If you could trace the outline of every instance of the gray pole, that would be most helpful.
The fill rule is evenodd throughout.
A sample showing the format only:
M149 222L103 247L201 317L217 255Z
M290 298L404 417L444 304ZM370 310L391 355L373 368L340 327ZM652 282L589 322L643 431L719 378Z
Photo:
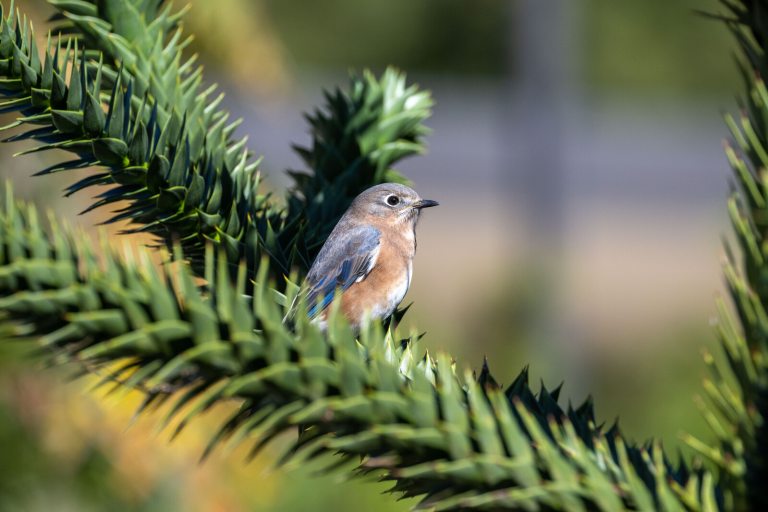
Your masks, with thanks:
M520 139L513 142L515 168L511 175L519 177L519 182L510 184L523 192L531 235L543 250L556 250L560 245L563 228L565 163L564 158L564 126L568 101L574 97L574 63L578 60L574 16L580 6L578 0L520 0L510 3L511 30L510 73L513 123L520 128L514 132Z
M579 334L568 328L564 305L558 291L564 253L566 249L565 230L567 206L566 181L566 125L573 102L579 100L577 72L581 49L579 33L581 24L578 15L584 7L578 0L518 0L510 3L510 111L504 125L515 127L504 135L518 140L506 140L505 147L510 148L505 181L509 197L518 198L524 206L526 218L528 261L532 262L540 279L537 285L544 287L543 299L536 309L538 317L531 320L536 347L557 370L568 373L570 394L577 393L587 384L585 372L588 364L583 358Z

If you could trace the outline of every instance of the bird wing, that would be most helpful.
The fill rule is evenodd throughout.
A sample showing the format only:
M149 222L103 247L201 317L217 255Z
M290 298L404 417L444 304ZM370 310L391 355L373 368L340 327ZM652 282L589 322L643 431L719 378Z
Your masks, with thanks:
M379 230L370 226L358 226L338 236L331 235L322 248L315 260L307 276L309 313L309 317L314 317L325 309L332 301L337 287L343 291L356 282L363 280L374 267L380 246L381 234Z

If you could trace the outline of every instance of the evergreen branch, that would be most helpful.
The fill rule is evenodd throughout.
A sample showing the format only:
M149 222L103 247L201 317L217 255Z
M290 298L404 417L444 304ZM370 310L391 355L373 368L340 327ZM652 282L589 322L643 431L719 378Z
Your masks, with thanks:
M46 143L34 150L63 149L77 153L78 158L41 171L45 174L100 165L105 171L74 183L68 190L68 195L96 185L110 186L88 210L125 200L129 203L106 222L128 221L137 226L125 232L145 231L157 235L167 246L178 240L199 274L206 242L222 246L233 269L244 258L250 270L266 254L276 277L298 270L305 273L324 238L355 195L364 188L388 180L403 180L390 168L400 159L422 150L423 122L432 106L428 93L406 86L403 74L389 70L378 80L368 73L352 77L349 94L339 90L328 96L329 106L309 118L313 135L313 149L300 150L312 172L294 174L297 194L287 198L287 210L259 192L258 162L252 162L244 140L233 141L232 136L240 121L228 124L229 114L219 109L223 95L214 96L215 87L202 89L202 72L193 57L181 64L184 46L177 23L179 16L155 1L144 0L91 2L83 0L51 1L61 12L68 33L78 37L50 43L41 62L30 25L14 18L13 8L6 19L0 10L0 94L9 99L0 108L19 111L23 116L4 129L35 126L7 140L32 139ZM78 40L104 52L79 50Z
M686 441L720 468L723 488L728 489L734 500L733 507L739 510L762 510L768 508L768 491L764 485L768 478L768 263L768 184L765 173L768 166L768 123L768 91L762 78L768 71L765 48L768 38L767 7L765 0L720 0L727 13L712 15L725 23L738 43L741 53L739 63L746 90L740 116L725 116L733 140L725 144L725 152L733 171L734 177L728 208L740 254L736 254L726 243L725 276L733 310L723 301L719 301L720 320L717 325L717 335L727 363L718 365L710 354L705 354L705 360L710 369L710 376L704 383L704 392L709 404L703 407L705 416L719 443L719 447L710 447L689 436Z
M66 149L79 159L44 170L44 174L100 164L106 171L72 185L70 192L96 185L112 185L92 208L128 198L130 206L111 220L127 219L169 243L176 238L197 274L205 276L210 292L197 290L186 268L175 285L167 275L123 262L110 252L98 271L94 252L73 250L77 239L56 230L47 238L30 209L9 206L3 219L0 303L4 323L16 325L17 333L42 335L44 342L92 367L120 368L112 377L148 391L146 406L173 399L176 411L194 401L190 418L219 400L237 398L243 405L211 443L256 436L256 450L286 428L300 427L300 437L287 457L310 457L331 450L365 457L360 471L382 470L406 496L423 496L423 505L442 510L477 508L650 508L701 510L765 505L766 367L764 248L766 190L761 169L767 168L765 112L763 3L726 1L729 22L745 54L745 76L750 92L742 122L729 121L738 150L727 150L738 179L730 210L744 258L741 270L730 256L726 274L742 330L724 313L719 333L738 385L735 391L715 368L705 387L716 412L704 411L722 445L716 450L688 440L723 469L723 487L717 488L708 472L671 468L659 446L627 447L615 428L604 433L595 423L590 406L563 411L557 403L557 391L530 392L525 372L502 394L485 368L478 380L457 377L448 358L415 360L415 344L399 345L379 331L363 333L360 344L340 325L325 339L300 315L296 327L282 323L296 287L282 295L266 287L268 267L280 278L293 267L304 268L354 194L376 182L403 179L391 169L398 159L420 151L429 96L405 85L398 73L388 71L379 82L370 75L353 78L351 90L327 95L328 106L309 118L314 135L311 149L298 149L312 173L293 173L295 186L284 210L257 193L258 173L243 142L231 140L235 128L204 89L193 58L182 63L183 41L174 16L156 0L121 2L56 1L72 39L50 43L41 61L28 23L0 14L0 109L22 113L9 128L37 126L8 140L33 139L44 144L34 150ZM251 290L252 269L266 255L272 265L262 264L256 288ZM205 247L212 243L227 255L217 259ZM79 40L93 49L80 51Z
M430 114L432 100L428 92L418 90L415 86L406 87L404 75L389 68L378 81L369 71L361 77L353 76L348 93L338 89L331 93L325 92L326 106L307 116L313 138L311 147L294 147L311 172L288 171L295 181L288 198L288 219L301 219L308 228L305 237L310 254L314 256L339 218L357 195L370 186L386 182L408 183L406 179L391 167L399 160L424 151L422 139L428 132L423 123Z
M272 216L266 196L258 193L259 176L255 164L249 162L243 142L229 142L237 124L226 124L227 114L216 111L218 101L208 102L208 91L198 93L199 79L196 73L171 67L174 82L181 77L177 104L171 110L159 105L151 90L142 96L136 94L134 78L125 69L117 71L79 47L77 40L49 41L41 61L31 27L25 20L16 19L12 10L6 19L0 5L0 79L5 100L0 109L20 112L21 116L5 130L22 126L30 129L7 140L31 139L44 143L30 151L61 149L76 153L77 159L40 171L45 174L98 165L105 171L76 182L67 189L69 194L97 185L109 186L87 210L127 200L129 204L107 221L127 220L138 226L128 232L145 231L158 235L166 244L178 239L198 269L206 241L221 245L235 265L245 251L241 246L251 218Z
M342 461L361 458L360 473L378 472L394 482L393 492L421 497L420 507L436 510L494 509L711 510L722 500L709 473L671 467L657 443L638 448L625 442L615 426L607 431L596 425L591 403L564 411L557 403L559 389L531 392L525 371L504 391L484 367L478 378L468 372L461 379L448 355L419 357L416 340L400 342L394 332L385 333L375 324L355 340L341 315L333 316L325 336L301 313L294 326L282 322L298 289L290 285L288 295L277 294L268 284L266 262L260 268L253 298L244 295L246 270L242 265L234 284L223 258L214 259L211 245L205 260L206 289L200 289L186 266L160 272L154 270L144 252L127 260L103 244L98 256L90 241L52 223L49 232L41 226L35 209L13 201L10 191L0 221L0 310L3 324L19 337L39 337L44 347L106 374L104 384L115 381L147 391L142 409L168 403L166 424L174 423L176 432L216 402L236 400L240 406L210 442L206 453L223 443L234 445L252 440L252 456L284 430L298 428L298 436L281 461L305 461L327 452L341 453Z
M170 5L163 7L164 2L160 0L47 0L59 13L60 22L53 32L64 33L88 47L95 61L103 60L103 66L112 71L105 78L106 86L112 87L116 71L120 70L125 79L129 78L137 98L145 98L150 107L155 108L161 127L167 123L184 124L194 155L200 152L206 153L204 159L216 168L227 168L232 172L237 162L251 158L244 139L233 141L232 134L241 121L227 122L231 114L219 107L224 97L223 93L217 93L217 85L203 88L202 68L196 64L197 56L184 57L183 52L191 41L191 37L185 37L179 23L185 11L173 12ZM239 190L235 202L248 202L248 196L245 189ZM256 164L249 168L250 173L256 173Z

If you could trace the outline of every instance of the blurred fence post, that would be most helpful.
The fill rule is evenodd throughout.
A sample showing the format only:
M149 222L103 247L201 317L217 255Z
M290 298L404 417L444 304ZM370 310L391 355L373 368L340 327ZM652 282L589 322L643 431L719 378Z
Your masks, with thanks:
M520 0L510 3L510 34L509 77L514 118L510 121L520 126L520 130L514 132L522 139L514 143L517 153L514 158L519 168L513 173L521 177L520 183L512 185L522 186L532 236L541 238L536 242L548 248L557 248L563 235L565 170L564 151L565 124L569 102L576 100L576 70L581 59L577 25L581 2L577 0Z
M564 258L567 215L566 172L566 127L569 114L575 111L580 98L578 72L582 58L580 14L585 6L578 0L517 0L509 4L510 35L508 76L510 105L505 125L515 127L502 135L518 139L504 141L509 152L504 180L508 196L521 199L525 211L527 255L544 288L540 296L543 302L539 317L532 320L534 341L556 368L568 370L571 393L582 389L587 362L582 360L578 334L568 330L564 324L564 309L558 287Z

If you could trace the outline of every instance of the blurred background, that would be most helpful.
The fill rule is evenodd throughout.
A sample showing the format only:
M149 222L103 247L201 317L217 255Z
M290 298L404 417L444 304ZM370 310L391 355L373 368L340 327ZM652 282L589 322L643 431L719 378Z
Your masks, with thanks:
M620 418L625 433L639 442L655 435L676 453L681 430L709 438L693 401L704 371L699 348L715 345L709 324L720 289L720 237L728 232L725 209L728 169L719 143L726 134L720 112L734 108L739 85L728 34L721 25L694 14L694 9L716 9L716 0L620 2L605 0L395 0L372 2L349 0L194 0L186 24L205 65L207 81L221 83L230 109L245 119L241 132L250 136L252 150L263 155L269 186L279 191L287 184L283 170L302 166L289 144L310 141L301 113L322 102L322 89L346 82L348 71L397 65L436 98L428 155L407 161L401 167L423 196L439 200L442 206L426 213L419 226L419 248L412 287L407 299L415 303L406 320L428 332L424 343L430 351L449 350L463 367L479 367L486 354L498 379L508 384L527 363L533 379L554 387L565 380L563 399L578 404L592 393L600 422ZM274 469L269 452L247 465L240 454L217 454L202 466L197 460L221 414L214 411L171 444L168 432L155 432L159 416L130 420L139 398L131 394L122 399L88 391L87 380L66 384L57 371L42 371L15 349L3 348L0 370L0 512L56 510L201 511L407 510L414 503L380 496L386 485L358 482L336 485L345 475L314 477L315 468ZM75 176L28 178L60 155L12 157L20 145L0 145L0 173L14 181L17 195L45 205L89 229L108 216L106 211L76 217L90 197L62 198L61 191ZM42 0L22 0L16 5L32 18L42 38L50 10Z

